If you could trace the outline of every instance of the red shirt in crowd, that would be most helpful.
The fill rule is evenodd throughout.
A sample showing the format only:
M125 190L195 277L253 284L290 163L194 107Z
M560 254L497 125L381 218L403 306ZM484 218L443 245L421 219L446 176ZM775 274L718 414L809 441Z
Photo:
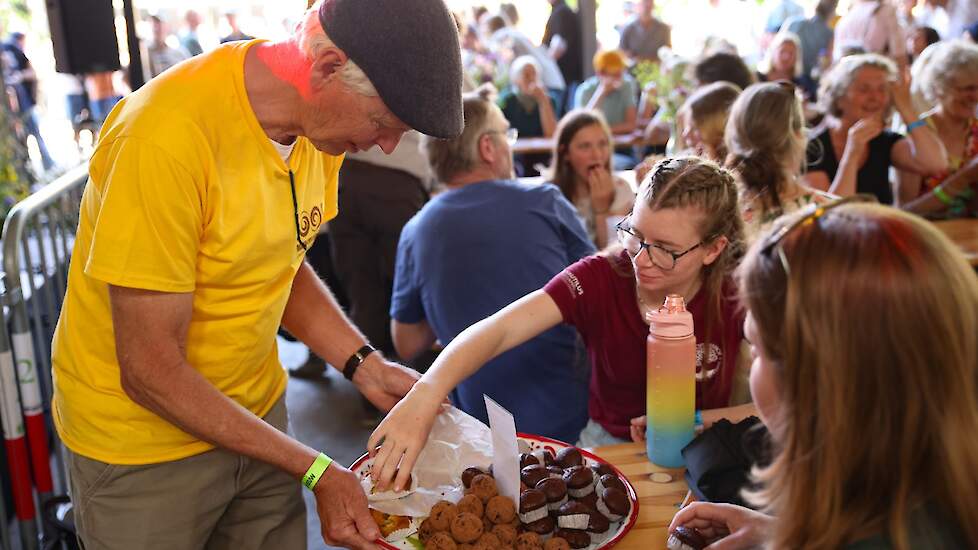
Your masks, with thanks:
M613 258L600 255L589 256L573 264L554 277L544 288L560 309L565 322L576 327L585 342L592 365L590 384L589 416L617 438L628 439L630 419L646 414L646 340L649 331L637 304L636 285L627 254L623 251ZM722 291L725 297L721 303L722 318L714 320L711 341L705 343L706 315L709 304L705 291L698 293L686 304L694 319L694 332L697 343L696 409L711 409L729 406L740 343L744 337L743 330L744 314L737 305L733 280L726 280ZM622 262L617 271L611 262Z

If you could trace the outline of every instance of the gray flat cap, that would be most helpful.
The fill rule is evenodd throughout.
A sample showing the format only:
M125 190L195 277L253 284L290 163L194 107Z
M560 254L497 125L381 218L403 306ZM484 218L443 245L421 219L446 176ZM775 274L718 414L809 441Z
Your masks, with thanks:
M462 71L457 27L443 0L325 0L319 10L320 21L326 33L366 74L387 106L399 119L420 132L434 137L450 139L460 135L463 128L461 89Z

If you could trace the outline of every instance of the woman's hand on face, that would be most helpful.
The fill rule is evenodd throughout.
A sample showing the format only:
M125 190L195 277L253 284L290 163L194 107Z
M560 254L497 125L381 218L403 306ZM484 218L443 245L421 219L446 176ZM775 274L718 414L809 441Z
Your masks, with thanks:
M851 150L856 153L862 153L868 147L868 143L882 132L883 128L882 121L874 117L859 120L848 130L846 148Z
M595 214L606 214L611 207L615 194L614 181L612 175L606 168L599 166L589 170L587 179L589 188L589 193L592 209Z
M539 102L541 101L548 100L547 94L543 87L537 82L532 82L527 87L527 94L534 98Z
M742 507L729 504L718 504L702 502L694 502L679 511L674 517L669 527L670 532L680 526L694 528L711 543L705 550L736 550L754 548L763 544L774 520L771 516Z
M376 484L378 491L384 491L390 488L391 481L396 491L408 486L408 477L412 470L419 454L425 445L434 421L444 402L425 383L416 383L411 391L393 407L370 436L367 446L369 454L374 460L371 476Z
M630 424L630 435L633 442L642 442L646 440L647 415L642 416L631 419Z

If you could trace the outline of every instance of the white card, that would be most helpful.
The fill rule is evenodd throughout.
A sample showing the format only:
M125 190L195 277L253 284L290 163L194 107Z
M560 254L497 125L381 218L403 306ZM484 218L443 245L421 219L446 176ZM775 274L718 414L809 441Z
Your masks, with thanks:
M519 468L519 455L514 418L512 414L489 397L484 395L490 427L493 449L493 472L499 493L512 499L514 504L518 504L520 483Z

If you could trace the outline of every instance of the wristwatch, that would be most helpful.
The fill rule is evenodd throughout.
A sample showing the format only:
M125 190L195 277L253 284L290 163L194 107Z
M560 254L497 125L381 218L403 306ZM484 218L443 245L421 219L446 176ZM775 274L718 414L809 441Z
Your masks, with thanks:
M378 350L368 343L356 351L347 361L343 370L343 374L346 379L352 381L354 375L356 371L366 358L370 354Z

